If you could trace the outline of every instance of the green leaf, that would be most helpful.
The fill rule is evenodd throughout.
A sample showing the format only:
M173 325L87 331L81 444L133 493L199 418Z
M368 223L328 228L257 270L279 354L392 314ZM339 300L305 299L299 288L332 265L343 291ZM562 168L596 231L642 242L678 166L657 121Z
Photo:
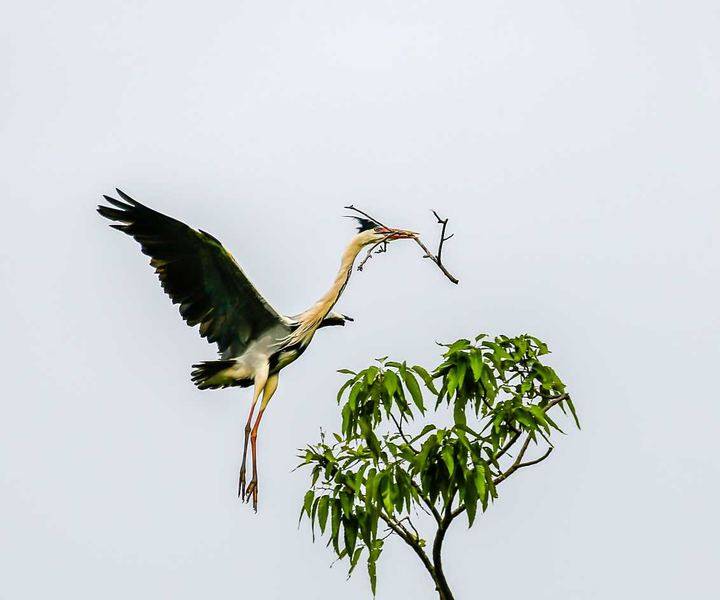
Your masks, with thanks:
M545 414L545 418L548 424L555 429L561 433L565 433L563 431L549 415Z
M467 362L463 360L459 362L456 368L457 378L457 387L460 392L463 387L465 376L467 369Z
M530 412L536 421L545 429L548 434L550 433L550 429L547 418L543 409L536 405L530 405L526 407Z
M342 511L339 500L333 498L331 510L331 539L336 553L340 554L339 543L339 530L341 521Z
M341 369L337 370L337 372L342 374L353 375L353 376L357 375L357 373L353 371L346 369Z
M493 420L493 428L495 432L499 433L500 431L500 427L504 420L504 412L505 411L502 410L498 411Z
M353 552L357 541L358 525L357 521L353 518L343 519L345 545L345 549L348 556L353 556Z
M322 496L319 501L318 505L318 509L317 513L319 525L322 533L324 533L326 526L328 517L329 507L329 502L330 498L327 496Z
M346 389L352 385L354 381L353 379L348 379L340 388L337 394L337 402L340 403L342 397Z
M462 402L458 400L455 402L453 414L454 416L454 421L456 425L467 425L467 417L465 412L465 408Z
M380 372L379 368L373 365L369 367L365 370L365 382L369 385L373 383Z
M383 375L383 385L389 397L393 397L398 389L398 380L396 374L392 371L386 371Z
M387 513L392 516L394 512L393 489L392 481L389 475L387 473L383 475L381 482L381 494L384 507Z
M423 415L425 412L425 408L421 391L416 379L411 370L410 372L403 364L403 368L400 371L402 377L408 390L410 393L414 403Z
M436 428L436 426L431 424L429 424L424 427L420 433L410 440L410 444L414 443L432 431Z
M347 517L350 517L352 513L353 499L349 493L345 492L340 492L340 501L344 515Z
M376 540L373 546L369 551L369 556L367 561L368 573L371 585L372 593L374 597L376 594L377 581L376 566L378 560L382 552L383 546L383 540Z
M436 396L438 395L438 391L433 383L433 379L426 369L419 365L412 366L413 371L419 375L425 384L428 389Z
M476 467L474 474L474 482L478 497L479 497L482 503L483 510L486 510L488 499L488 488L486 479L487 475L486 474L487 472L483 464Z
M447 387L447 394L448 400L453 396L458 385L456 373L454 370L450 370L447 375L445 379L445 383Z
M471 344L469 340L465 339L459 339L453 343L449 346L446 355L455 353L461 350L468 348Z
M464 498L468 519L468 526L471 527L475 519L477 508L478 496L475 482L473 477L467 475L464 486Z
M562 402L567 403L575 422L578 429L582 429L581 428L579 421L574 404L573 403L569 396Z
M349 395L348 400L348 404L354 409L357 405L357 399L361 393L361 392L365 392L365 384L361 381L357 381L353 386Z
M362 416L359 420L361 431L368 446L374 457L379 458L382 451L378 438L374 433L367 417Z
M537 426L534 420L530 414L526 410L522 408L518 408L514 414L515 419L523 425L526 429L531 430L536 430Z
M365 470L369 467L368 463L364 463L360 468L355 475L354 482L355 491L356 495L360 493L361 487L364 480L364 476Z
M432 436L426 440L421 449L421 450L416 459L416 463L419 470L423 469L424 465L427 463L430 452L436 447L438 442L436 436Z
M348 577L350 577L355 569L358 563L362 553L364 547L361 547L356 549L352 557L349 571L348 572Z
M305 494L303 506L305 512L306 512L309 518L311 515L312 506L314 498L314 490L310 490ZM302 518L302 512L301 515Z
M344 434L349 436L351 434L351 430L355 428L353 423L354 413L349 403L343 407L341 413L342 421L341 426L341 430Z
M533 341L537 345L538 351L538 355L544 355L549 353L549 350L546 344L537 338L533 336L528 335L527 338Z
M445 446L441 452L441 456L448 470L450 476L451 478L453 474L455 469L455 461L453 453L453 448L450 446Z
M476 350L470 354L470 364L474 379L476 382L480 380L483 370L485 367L484 363L482 359L482 355L480 351Z
M379 495L379 487L381 480L382 474L377 472L373 467L368 475L366 487L366 493L369 503L374 503L378 501Z

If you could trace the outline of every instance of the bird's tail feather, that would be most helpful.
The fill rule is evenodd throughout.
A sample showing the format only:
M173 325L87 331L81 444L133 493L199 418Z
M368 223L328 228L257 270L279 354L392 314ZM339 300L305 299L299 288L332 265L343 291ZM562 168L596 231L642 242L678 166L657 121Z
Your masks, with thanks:
M254 379L248 378L238 378L232 371L237 365L235 360L224 360L204 361L200 363L192 365L193 369L191 373L191 378L194 384L200 389L216 389L235 386L246 387L252 385Z

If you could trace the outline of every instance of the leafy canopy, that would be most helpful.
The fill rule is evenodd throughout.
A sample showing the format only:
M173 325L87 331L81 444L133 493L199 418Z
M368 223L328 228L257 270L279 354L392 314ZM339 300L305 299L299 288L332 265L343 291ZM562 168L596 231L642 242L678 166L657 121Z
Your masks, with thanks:
M329 443L324 434L319 442L302 449L301 465L310 468L311 482L300 514L309 516L314 534L317 527L340 559L348 558L351 574L364 554L373 592L376 588L376 567L387 535L398 535L428 561L426 567L437 582L440 568L424 553L425 543L412 521L419 508L435 518L439 531L446 529L456 516L465 513L469 527L474 523L479 508L483 513L498 496L497 485L518 469L546 458L553 447L549 437L561 428L547 413L555 405L568 410L579 427L574 407L559 376L540 359L550 351L544 343L532 335L489 337L483 333L473 340L461 339L444 347L441 363L431 370L384 358L359 372L340 370L348 377L336 396L343 416L340 432ZM525 464L521 461L530 443L547 446L545 456ZM524 440L520 451L508 466L512 447ZM451 423L443 428L430 419L444 416Z

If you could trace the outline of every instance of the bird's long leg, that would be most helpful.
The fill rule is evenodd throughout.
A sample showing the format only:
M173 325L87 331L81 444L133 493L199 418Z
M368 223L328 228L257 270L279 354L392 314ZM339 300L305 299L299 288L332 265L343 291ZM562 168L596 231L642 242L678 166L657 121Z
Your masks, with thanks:
M244 442L242 460L239 478L238 493L239 498L245 498L246 490L246 466L248 443L250 438L252 419L257 401L267 382L267 369L255 376L255 384L252 403L244 431Z
M260 409L251 433L251 445L253 465L253 474L252 479L246 491L246 501L252 497L253 505L253 509L257 512L258 495L257 450L256 444L258 432L261 420L265 410L270 400L277 388L279 379L277 373L268 378L264 389L263 398Z

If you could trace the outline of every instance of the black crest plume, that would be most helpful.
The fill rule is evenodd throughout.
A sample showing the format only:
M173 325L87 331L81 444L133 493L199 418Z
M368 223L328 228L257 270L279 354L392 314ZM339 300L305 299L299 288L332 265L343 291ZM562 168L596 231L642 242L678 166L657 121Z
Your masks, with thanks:
M350 216L350 218L357 220L358 226L357 230L359 233L373 229L379 224L372 220L366 218L354 216Z

